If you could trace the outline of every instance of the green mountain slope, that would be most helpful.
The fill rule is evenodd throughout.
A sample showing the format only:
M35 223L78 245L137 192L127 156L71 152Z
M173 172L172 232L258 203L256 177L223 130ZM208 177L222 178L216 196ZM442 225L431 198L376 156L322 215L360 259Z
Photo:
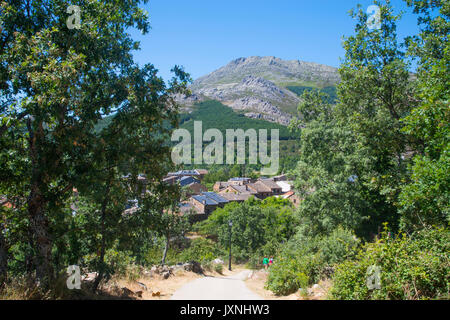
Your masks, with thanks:
M302 92L313 90L319 90L323 92L329 96L328 101L331 103L335 103L337 99L336 88L337 87L331 86L325 87L321 89L313 88L315 87L303 86L287 86L286 88L291 91L295 93L299 96L300 96L304 93Z
M268 129L268 137L270 137L270 129L279 129L280 140L286 140L293 139L294 135L290 133L287 127L274 123L262 120L248 118L241 114L236 113L230 108L217 101L210 100L195 105L195 110L189 114L181 114L180 127L189 130L193 136L194 126L194 121L202 121L203 132L211 128L219 129L225 137L225 129L241 129L245 130L250 129L256 129L254 130L264 129Z

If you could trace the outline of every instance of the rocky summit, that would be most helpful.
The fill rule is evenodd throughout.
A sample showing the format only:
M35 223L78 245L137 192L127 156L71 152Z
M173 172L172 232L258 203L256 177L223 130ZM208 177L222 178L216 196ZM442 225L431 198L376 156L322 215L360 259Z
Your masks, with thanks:
M250 118L262 119L284 125L288 125L300 100L298 96L287 88L291 86L322 88L329 86L335 86L339 81L339 75L336 68L320 64L295 60L284 60L274 57L250 57L235 59L225 66L194 81L190 88L192 95L188 97L184 96L177 96L176 101L184 107L190 107L196 103L210 99L219 101ZM184 110L190 111L191 107Z

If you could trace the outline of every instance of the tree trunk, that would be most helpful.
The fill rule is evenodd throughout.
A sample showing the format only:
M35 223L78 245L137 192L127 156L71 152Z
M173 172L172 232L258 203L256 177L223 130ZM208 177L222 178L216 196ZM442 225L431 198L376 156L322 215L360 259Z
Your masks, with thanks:
M7 251L6 240L3 235L3 228L4 227L0 228L0 290L5 282L6 282L7 278Z
M99 261L99 267L98 274L94 282L92 289L94 293L96 292L100 283L104 276L105 265L104 260L105 253L106 247L106 212L109 196L111 184L112 174L108 180L104 199L102 204L101 213L101 236L102 236L100 252Z
M32 190L28 206L28 210L30 218L30 228L33 235L34 242L36 249L35 263L36 269L36 276L41 287L45 289L49 288L50 283L53 279L53 269L51 259L52 242L48 230L49 223L44 211L44 205L40 197L36 194L35 190Z
M163 254L162 261L161 260L162 265L165 265L165 261L167 256L167 254L169 247L170 236L167 233L166 238L165 246Z
M30 228L36 250L35 258L36 276L40 286L45 290L49 288L50 283L53 279L53 269L51 259L52 242L48 232L49 224L47 217L45 213L45 208L47 203L42 194L40 186L44 185L42 177L41 168L42 164L38 155L38 149L39 141L42 141L43 130L42 129L42 124L40 124L41 131L36 135L32 127L31 120L27 118L27 126L29 134L29 149L32 169L30 183L30 193L27 201L30 224Z
M104 265L105 247L106 245L104 231L102 231L102 237L100 254L99 259L99 267L98 274L95 280L93 285L92 290L95 293L97 290L100 283L104 276ZM102 222L104 219L104 215L102 212Z

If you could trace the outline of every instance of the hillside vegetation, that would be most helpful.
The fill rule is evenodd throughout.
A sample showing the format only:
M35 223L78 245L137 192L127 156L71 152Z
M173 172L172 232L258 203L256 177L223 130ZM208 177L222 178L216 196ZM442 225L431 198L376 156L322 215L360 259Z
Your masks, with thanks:
M337 99L336 87L332 86L325 87L321 89L313 88L315 87L301 86L287 86L286 88L300 96L306 91L318 90L326 94L327 96L326 98L328 102L332 104L336 103Z
M214 128L219 129L223 134L224 138L226 129L244 129L242 130L254 129L257 131L261 129L266 129L268 134L268 139L270 139L270 130L275 129L279 129L279 136L281 140L295 139L296 135L290 132L287 127L274 123L262 120L248 118L241 114L235 112L230 108L217 101L210 100L196 104L193 112L189 114L185 114L181 115L180 123L180 127L188 130L191 132L191 136L193 137L194 121L202 121L203 131L204 133L207 129Z

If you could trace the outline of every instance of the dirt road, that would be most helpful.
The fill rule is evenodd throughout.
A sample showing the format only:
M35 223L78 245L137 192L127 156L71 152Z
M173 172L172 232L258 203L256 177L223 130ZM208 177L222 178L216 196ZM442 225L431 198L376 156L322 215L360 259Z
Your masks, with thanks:
M247 279L251 271L249 270L245 270L237 274L226 277L206 277L195 280L186 284L174 293L171 298L173 300L263 300L263 298L254 293L247 288L243 280Z

